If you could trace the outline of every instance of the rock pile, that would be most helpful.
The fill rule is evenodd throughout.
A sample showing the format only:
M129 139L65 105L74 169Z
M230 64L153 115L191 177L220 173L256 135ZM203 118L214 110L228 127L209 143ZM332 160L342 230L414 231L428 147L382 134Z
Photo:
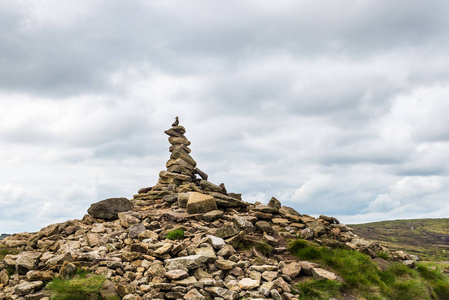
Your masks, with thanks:
M399 260L407 261L411 257L400 251L391 251L377 244L363 239L354 234L351 229L331 217L323 216L316 218L301 214L289 207L283 206L276 198L271 198L266 205L259 203L252 204L243 202L238 194L229 194L221 187L211 183L203 178L195 178L193 158L189 163L189 143L184 136L185 130L177 124L169 130L172 147L171 164L167 163L167 170L160 174L159 182L153 187L144 189L130 201L124 198L107 199L92 205L82 220L73 220L48 226L35 233L21 233L6 238L1 242L0 247L18 250L18 254L7 254L0 263L0 299L48 299L50 293L43 287L55 277L68 278L79 267L87 268L93 273L107 277L101 291L102 297L115 296L125 300L154 299L216 299L297 299L293 292L295 283L305 276L338 280L337 276L314 263L298 260L287 251L288 241L299 237L330 247L343 247L363 252L375 258L380 251L384 251Z
M208 181L208 175L196 167L196 161L190 156L191 150L189 147L190 142L184 135L186 131L184 127L180 126L177 118L172 127L164 132L169 136L168 140L171 145L169 149L171 153L170 158L166 164L167 170L160 171L158 183L154 186L140 189L138 194L134 195L132 202L137 206L146 206L156 204L157 208L170 206L174 207L187 208L188 213L205 212L219 208L233 207L236 208L243 208L247 205L241 200L241 195L232 193L228 194L223 183L219 185L214 184ZM197 174L201 178L196 178Z

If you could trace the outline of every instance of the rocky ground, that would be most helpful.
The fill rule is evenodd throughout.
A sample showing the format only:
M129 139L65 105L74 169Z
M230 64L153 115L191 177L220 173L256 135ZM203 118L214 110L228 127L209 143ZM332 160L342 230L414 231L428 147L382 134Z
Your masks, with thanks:
M412 264L411 257L400 251L391 251L355 235L351 229L331 217L323 216L316 218L301 214L272 198L267 204L244 202L239 194L228 193L223 184L216 185L207 180L207 175L196 167L196 163L190 156L189 141L184 137L185 129L176 123L168 131L171 155L165 171L161 171L159 182L151 188L143 188L130 200L123 198L106 199L92 205L82 220L74 220L50 225L35 233L20 233L5 238L0 245L3 249L17 249L19 254L7 254L0 263L0 299L48 299L50 295L44 286L55 277L67 278L78 268L84 267L94 274L103 275L108 278L103 285L101 293L104 298L115 295L123 299L297 299L293 292L295 283L308 276L338 280L336 275L311 262L297 260L287 250L289 241L299 237L330 247L344 247L362 252L375 258L380 251L388 252L392 258ZM176 229L182 234L174 239L169 239Z

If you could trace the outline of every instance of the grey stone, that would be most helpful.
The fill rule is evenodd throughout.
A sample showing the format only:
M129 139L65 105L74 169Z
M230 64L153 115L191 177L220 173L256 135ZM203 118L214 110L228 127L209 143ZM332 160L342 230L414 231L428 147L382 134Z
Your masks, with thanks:
M255 232L256 229L253 224L244 217L236 216L231 219L241 230L245 231L247 234Z
M273 233L273 229L271 225L266 221L259 221L255 223L255 226L259 231L268 233L269 234Z
M129 228L129 237L133 239L136 238L138 238L141 233L146 231L146 229L143 223L138 223L140 224L135 224L130 227Z
M283 267L282 270L281 270L283 274L289 276L290 278L294 278L300 274L301 270L301 264L300 264L296 262L293 262Z
M200 182L200 186L205 190L210 190L208 191L222 193L222 189L221 187L210 182L206 180L202 179Z
M248 205L246 203L238 199L222 194L218 192L210 192L209 194L213 195L215 199L218 206L221 207L240 207L244 208Z
M65 261L59 271L59 277L63 279L68 280L73 273L75 272L76 268L75 264L71 263L72 262Z
M273 299L274 300L282 300L282 298L278 291L274 289L273 288L270 292L270 294Z
M188 277L189 273L184 270L180 269L174 269L176 270L171 270L166 272L165 275L168 279L175 280L181 280Z
M336 280L337 278L335 274L331 272L325 270L321 268L312 268L312 273L314 278L319 280L323 279L332 280Z
M165 266L167 270L181 269L186 270L192 270L200 267L206 263L211 261L211 258L207 256L199 255L191 255L189 256L179 257L171 259L166 259L165 262Z
M214 249L219 250L223 248L223 245L224 247L226 243L225 242L222 238L211 235L208 235L207 238L210 243L213 247Z
M226 288L216 287L206 287L205 290L213 295L217 297L220 297L226 300L234 300L238 299L238 293L235 292L227 289Z
M217 260L215 261L215 265L218 269L225 270L230 270L234 268L237 264L235 262L228 260Z
M215 234L217 237L224 238L230 237L238 234L240 231L235 224L228 224L230 225L225 225L217 229L216 233Z
M306 224L308 228L312 229L314 233L318 236L322 235L322 234L326 233L326 229L323 223L318 221L314 221Z
M24 275L30 270L36 269L37 268L36 263L36 258L32 257L33 256L26 254L28 253L23 253L17 258L16 262L16 266L17 270L20 275Z
M250 290L259 288L260 282L259 280L255 280L250 278L244 278L240 280L238 284L241 289L246 290Z
M172 152L170 159L173 160L179 159L183 160L193 167L193 168L196 167L196 163L194 159L184 150L180 147L175 147Z
M43 282L41 281L36 281L32 282L24 282L19 284L14 287L14 292L18 295L25 295L33 293L34 290L43 286Z
M223 211L219 210L213 210L206 213L202 216L203 220L207 222L212 222L222 217L223 215Z
M281 202L274 197L272 197L269 201L267 205L272 208L273 208L278 211L281 207Z
M403 263L403 264L410 268L415 268L415 261L413 260L405 260L401 262Z
M186 192L188 193L180 193L178 196L178 206L182 208L186 208L191 192Z
M185 294L183 299L188 300L206 300L207 298L202 295L196 288L192 288L187 294Z

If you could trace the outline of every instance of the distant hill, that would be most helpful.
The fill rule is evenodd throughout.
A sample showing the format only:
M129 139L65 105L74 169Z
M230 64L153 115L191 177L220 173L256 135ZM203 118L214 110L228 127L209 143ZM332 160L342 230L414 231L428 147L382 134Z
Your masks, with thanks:
M4 234L6 233L0 235L0 240L2 240L7 237L11 235L9 234Z
M423 260L449 261L449 218L443 218L441 219L418 219L404 220L384 221L371 223L352 225L348 225L354 229L354 233L367 239L374 240L393 248L400 249L419 256Z

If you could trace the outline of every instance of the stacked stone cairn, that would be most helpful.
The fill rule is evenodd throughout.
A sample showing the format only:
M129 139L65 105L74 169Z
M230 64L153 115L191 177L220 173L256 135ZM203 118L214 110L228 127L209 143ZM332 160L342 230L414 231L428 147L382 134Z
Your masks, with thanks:
M272 197L266 204L243 202L238 194L227 193L223 185L218 186L207 181L207 174L195 179L196 164L190 156L189 141L184 137L185 129L176 123L166 132L169 136L171 155L166 171L161 172L159 181L154 187L142 189L131 201L125 198L111 198L92 204L83 218L50 225L35 233L18 233L5 238L0 244L0 249L7 249L10 253L0 261L0 299L49 299L51 293L44 287L56 277L68 280L78 268L84 268L95 275L101 275L107 278L100 291L102 299L147 300L151 299L220 300L253 299L296 300L295 283L310 278L340 280L335 274L311 262L299 260L288 251L288 243L298 237L327 247L352 249L369 255L381 267L391 263L376 256L380 251L387 252L390 257L412 267L414 263L411 256L401 251L391 250L355 235L352 230L334 218L323 215L317 218L301 214ZM184 233L176 239L166 238L177 229ZM259 249L273 249L267 253Z
M196 167L197 163L190 155L191 149L188 147L191 143L184 135L186 131L184 127L179 125L179 120L177 116L173 126L164 132L169 136L168 140L171 145L169 149L171 153L170 158L166 164L167 169L160 172L158 181L155 186L141 189L139 191L132 200L135 205L140 206L145 206L157 204L157 207L170 206L186 208L188 213L203 213L221 208L245 208L246 204L241 200L241 194L227 193L226 188L222 182L219 186L208 181L208 175ZM196 178L197 174L201 178Z

